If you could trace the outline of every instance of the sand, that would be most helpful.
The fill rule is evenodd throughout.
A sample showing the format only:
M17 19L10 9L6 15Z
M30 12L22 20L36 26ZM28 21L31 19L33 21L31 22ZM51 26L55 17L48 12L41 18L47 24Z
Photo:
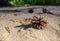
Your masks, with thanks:
M24 13L13 13L11 14L9 13L7 14L6 13L4 14L2 13L0 14L0 41L60 41L60 17L55 15L50 15L50 14L35 14L33 13L33 14L24 14ZM28 26L28 27L26 27L26 24L29 24L29 21L26 22L26 21L24 21L25 18L32 18L35 15L39 17L40 16L43 17L44 19L47 20L48 23L47 23L47 26L45 27L45 29L43 29L42 30L40 29L39 31L38 29L34 29L34 28ZM24 24L24 25L21 24ZM22 21L20 22L20 21ZM17 14L17 15L16 15ZM22 25L22 26L21 25ZM24 26L25 25L25 26ZM26 29L25 29L26 28Z

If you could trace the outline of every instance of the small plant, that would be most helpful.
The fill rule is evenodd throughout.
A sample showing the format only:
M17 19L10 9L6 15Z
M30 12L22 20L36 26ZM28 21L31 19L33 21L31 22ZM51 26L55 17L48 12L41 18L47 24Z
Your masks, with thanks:
M41 29L45 28L45 27L47 23L48 22L42 19L44 18L38 18L37 16L33 16L33 18L31 22L32 26L37 29Z
M9 0L9 3L14 6L17 6L24 5L24 0Z

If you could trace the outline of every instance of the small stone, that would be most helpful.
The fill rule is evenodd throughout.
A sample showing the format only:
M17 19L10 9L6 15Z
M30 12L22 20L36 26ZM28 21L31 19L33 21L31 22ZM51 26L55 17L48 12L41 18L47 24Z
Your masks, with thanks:
M28 10L29 13L33 13L34 12L32 8Z
M21 14L19 14L14 14L14 16L17 16Z
M21 30L18 30L19 33Z
M11 19L10 20L10 21L15 22L15 20Z

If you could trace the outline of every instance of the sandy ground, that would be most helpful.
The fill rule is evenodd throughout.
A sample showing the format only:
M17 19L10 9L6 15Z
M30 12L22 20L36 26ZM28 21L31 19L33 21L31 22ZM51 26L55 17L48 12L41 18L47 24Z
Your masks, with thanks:
M12 14L8 13L9 14L3 13L5 14L1 13L0 16L0 41L60 41L60 17L55 15L45 14L31 14L17 13L10 13ZM21 25L24 24L28 24L29 22L30 21L26 22L23 20L26 18L32 18L34 15L44 17L45 21L46 19L47 21L48 22L46 27L44 28L46 29L41 30L35 29L30 27L26 25ZM16 14L17 14L17 15L16 16ZM20 22L21 21L23 22ZM25 28L27 29L24 29Z

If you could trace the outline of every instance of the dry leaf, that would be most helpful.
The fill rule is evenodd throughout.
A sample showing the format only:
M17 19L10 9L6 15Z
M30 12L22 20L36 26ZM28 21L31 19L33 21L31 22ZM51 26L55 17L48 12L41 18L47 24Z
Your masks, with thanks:
M5 29L9 34L10 32L10 31L9 27L5 27Z

